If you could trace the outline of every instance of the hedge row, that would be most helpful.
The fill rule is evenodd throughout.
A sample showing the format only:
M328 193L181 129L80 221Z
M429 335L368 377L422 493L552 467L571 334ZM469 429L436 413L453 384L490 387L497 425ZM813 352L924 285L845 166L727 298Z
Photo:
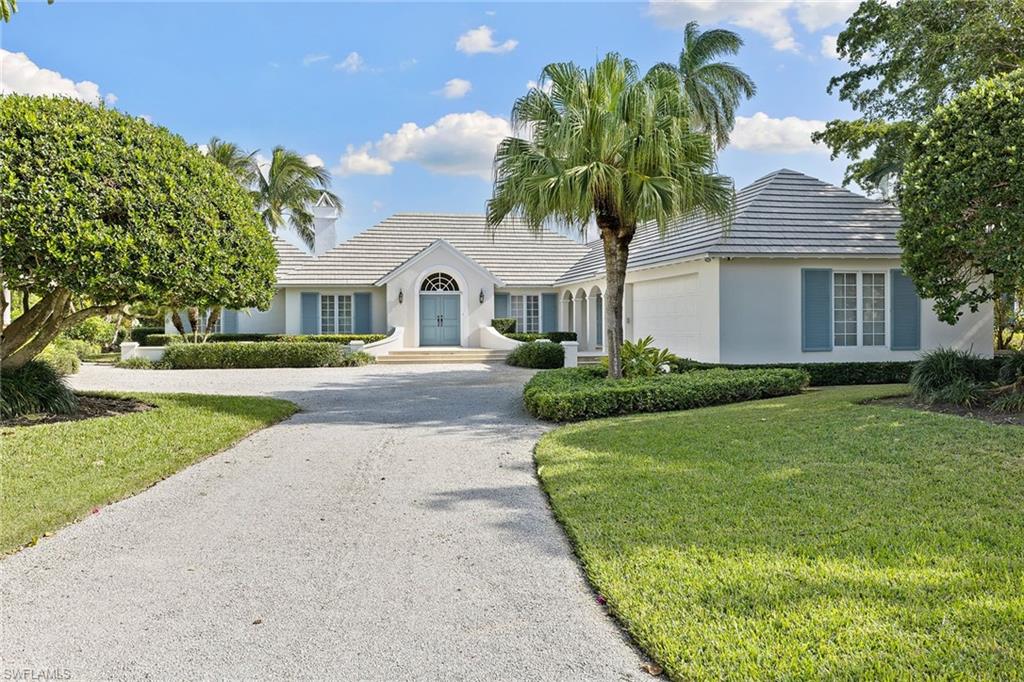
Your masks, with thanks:
M564 366L564 349L559 343L545 342L529 342L519 346L510 353L506 359L507 364L513 366L538 369L556 369Z
M162 335L164 331L164 327L149 327L142 326L131 329L130 334L130 340L143 345L147 345L145 342L147 337L151 335Z
M826 386L872 384L908 383L917 361L792 363L767 364L761 365L713 364L683 359L678 359L672 362L674 372L680 373L717 368L734 369L796 369L804 371L810 376L810 386ZM997 359L978 359L980 373L986 377L988 381L995 381L1003 360Z
M528 412L538 418L549 421L568 422L617 415L687 409L795 394L807 385L809 380L807 373L798 369L756 369L730 370L719 368L681 374L666 374L637 379L609 380L601 368L570 368L538 373L528 382L524 390L524 403Z
M563 341L577 341L577 334L574 332L553 332L531 333L514 333L503 334L508 338L524 342L530 342L545 339L557 344Z
M290 343L268 342L240 343L225 342L213 344L195 344L175 343L168 346L162 359L156 366L178 369L272 368L279 367L336 367L368 364L374 360L368 353L348 353L343 345L334 343L294 342Z
M311 335L265 334L253 334L210 334L206 343L248 342L284 342L288 343L305 342L321 342L347 344L356 341L362 341L367 344L382 340L387 336L382 334L333 334ZM145 346L164 346L181 341L180 335L158 333L146 335L140 343Z

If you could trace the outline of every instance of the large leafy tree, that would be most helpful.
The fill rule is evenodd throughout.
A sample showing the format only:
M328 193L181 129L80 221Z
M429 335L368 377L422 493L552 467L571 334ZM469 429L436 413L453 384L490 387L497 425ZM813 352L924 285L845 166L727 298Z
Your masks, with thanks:
M739 35L731 31L720 29L700 32L698 22L692 21L686 25L684 33L684 44L675 67L681 81L684 95L689 106L694 125L699 129L711 135L719 149L725 147L735 123L735 112L742 98L752 98L756 93L756 86L751 78L735 65L718 60L724 55L737 55L744 42Z
M313 247L315 237L312 207L323 194L327 195L341 211L342 205L340 199L328 190L331 175L324 167L311 165L297 153L279 146L275 147L268 167L255 173L255 194L257 207L266 226L274 233L286 225L290 225L309 247Z
M268 307L273 293L277 258L271 239L255 211L251 197L226 170L165 129L122 113L68 99L11 95L0 98L0 158L4 159L0 182L0 244L3 250L2 275L4 287L18 293L31 305L1 330L0 360L7 369L23 366L61 332L94 315L113 314L132 304Z
M1024 68L1004 76L985 80L938 109L918 133L910 147L903 177L900 200L904 223L897 237L903 250L903 266L923 296L935 299L935 309L940 319L953 324L965 305L974 311L981 304L1024 289Z
M534 231L551 221L584 233L592 220L596 222L604 248L607 285L605 308L610 377L621 377L621 347L623 340L623 291L630 244L640 223L655 222L663 232L671 221L702 211L726 218L731 212L733 196L731 180L715 172L715 146L709 135L693 130L689 109L676 70L657 66L642 78L635 63L611 52L590 69L570 63L549 64L543 71L541 84L516 101L511 116L516 134L501 141L495 156L495 186L487 207L487 222L495 230L508 215L520 216Z
M827 90L851 105L860 117L852 120L832 120L814 139L829 145L834 158L843 155L852 159L844 177L869 191L884 190L898 180L908 149L918 127L931 115L934 109L983 78L1009 72L1024 64L1024 4L1019 0L908 0L893 4L884 0L863 0L837 39L837 51L849 64L849 70L831 79Z

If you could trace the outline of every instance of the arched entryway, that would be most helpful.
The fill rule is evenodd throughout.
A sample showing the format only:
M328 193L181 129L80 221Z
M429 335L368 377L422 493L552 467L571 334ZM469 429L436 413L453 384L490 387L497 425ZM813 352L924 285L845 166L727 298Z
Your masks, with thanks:
M425 277L422 282L419 294L419 314L420 332L419 337L421 346L459 346L461 337L461 293L457 281L449 274L442 272L435 272Z

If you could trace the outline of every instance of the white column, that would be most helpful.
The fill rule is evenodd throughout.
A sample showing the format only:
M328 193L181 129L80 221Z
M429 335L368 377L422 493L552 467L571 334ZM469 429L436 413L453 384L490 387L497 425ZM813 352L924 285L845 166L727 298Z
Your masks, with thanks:
M570 341L563 341L561 344L564 350L564 367L570 368L578 366L578 342Z
M587 298L583 296L574 299L574 303L576 307L574 317L574 330L577 335L577 341L581 350L588 350L588 339L587 335L588 319Z

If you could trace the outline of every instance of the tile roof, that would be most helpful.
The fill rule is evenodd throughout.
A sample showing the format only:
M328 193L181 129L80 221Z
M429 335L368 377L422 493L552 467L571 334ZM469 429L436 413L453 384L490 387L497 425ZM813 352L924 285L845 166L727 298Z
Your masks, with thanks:
M632 268L651 266L704 255L721 256L807 256L842 255L891 257L901 254L895 235L901 223L900 212L891 204L869 199L795 171L783 169L765 176L737 192L734 219L727 230L719 219L698 216L673 224L665 235L660 235L654 224L641 226L632 242L628 266ZM605 268L600 241L594 241L584 256L559 278L558 283L567 283L601 276Z
M403 213L394 215L315 258L284 242L277 240L282 263L277 272L278 283L285 286L301 284L369 286L436 241L444 240L501 279L510 287L548 287L585 254L587 247L568 238L546 230L536 234L531 232L519 221L512 219L503 223L493 235L489 232L483 215ZM301 254L298 259L291 250Z

